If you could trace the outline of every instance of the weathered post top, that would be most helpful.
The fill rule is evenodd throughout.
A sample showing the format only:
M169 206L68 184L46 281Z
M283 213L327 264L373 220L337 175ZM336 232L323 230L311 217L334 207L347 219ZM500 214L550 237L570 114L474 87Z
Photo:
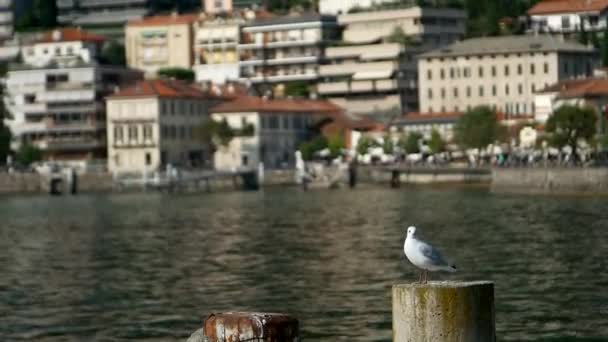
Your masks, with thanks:
M299 335L299 325L298 320L286 314L274 313L242 312L228 312L224 313L212 314L204 321L203 327L204 342L232 342L262 340L272 342L293 342L298 341Z
M429 341L462 342L495 342L494 283L487 281L461 282L446 281L444 282L430 282L425 284L415 283L394 285L392 289L393 335L393 342L408 342L412 341L421 342Z

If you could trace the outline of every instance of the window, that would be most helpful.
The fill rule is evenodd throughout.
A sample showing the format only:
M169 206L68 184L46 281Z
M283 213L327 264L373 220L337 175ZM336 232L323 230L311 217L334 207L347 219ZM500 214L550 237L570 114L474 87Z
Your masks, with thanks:
M509 84L505 85L505 95L509 95L509 85L507 85Z
M493 66L492 65L491 70L492 77L496 77L496 68L497 67Z
M426 96L430 99L432 99L433 94L432 93L432 89L429 88L428 91L428 95Z
M497 90L496 85L493 85L492 88L492 95L495 96L497 95Z
M137 140L138 138L138 130L136 125L129 125L128 130L129 140Z
M443 80L445 78L445 74L444 69L440 69L440 78Z
M441 98L444 99L445 99L446 91L445 93L445 88L441 88Z
M509 76L509 66L507 65L505 65L504 70L504 76Z
M523 93L523 86L524 85L520 84L518 86L518 91L519 95L522 95Z
M561 20L562 22L562 27L563 29L570 28L570 17L568 16L562 16Z
M466 89L466 96L469 97L471 96L471 90L470 86L467 86Z
M455 78L455 73L454 68L450 68L450 77L451 79Z
M148 140L152 140L153 131L152 126L151 124L145 124L143 128L143 133L144 139Z
M66 51L67 51L67 55L72 55L73 53L73 47L71 46L69 46Z
M482 97L484 96L484 88L483 86L479 86L479 96Z
M56 47L55 50L55 55L61 55L61 49L58 47Z
M146 154L145 152L145 165L151 165L151 155L148 151Z
M518 64L517 69L518 75L522 75L522 65L520 64Z
M469 67L465 67L463 70L463 75L465 78L469 78L470 76L470 69Z
M180 126L179 129L179 138L181 139L185 139L186 137L186 130L185 126Z
M427 80L431 80L432 78L432 72L429 68L429 70L427 70Z
M454 87L456 88L453 88L453 94L454 98L458 98L458 88Z
M548 63L544 63L544 73L547 74L549 73L549 67Z
M168 114L167 102L161 100L161 115L165 115Z
M428 108L428 113L432 113L431 114L433 113L433 108L431 107Z
M123 140L123 130L122 126L118 125L117 125L115 126L114 127L114 138L115 142L122 142Z
M479 77L483 77L483 68L481 65L478 69L478 71Z
M534 93L535 91L535 84L532 84L531 87L531 92Z
M171 115L175 115L176 113L176 105L175 101L171 100L170 103L170 113Z
M190 115L194 115L196 111L195 110L195 103L196 102L192 101L190 103Z
M569 64L566 60L566 62L564 62L563 67L564 73L567 74L569 73Z
M535 74L535 64L530 64L530 74L533 75Z

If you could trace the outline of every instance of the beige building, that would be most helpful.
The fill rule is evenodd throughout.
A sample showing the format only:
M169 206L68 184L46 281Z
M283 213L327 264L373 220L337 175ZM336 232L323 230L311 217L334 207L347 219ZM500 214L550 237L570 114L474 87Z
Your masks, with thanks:
M209 157L203 144L196 138L195 129L208 119L209 108L218 103L220 98L180 81L160 80L142 81L131 87L122 90L108 97L107 104L108 169L112 172L125 173L149 171L155 171L167 164L186 166L203 166Z
M225 147L221 147L215 152L214 159L215 168L219 170L228 170L257 168L259 163L263 163L265 168L275 169L294 165L294 155L300 144L308 138L308 127L317 120L342 110L328 101L310 100L271 99L249 96L241 96L232 101L219 104L211 110L213 120L226 120L231 127L237 130L241 130L247 126L253 127L253 134L245 136L237 136Z
M419 99L421 111L430 113L452 111L456 112L463 111L479 105L488 105L508 115L519 115L530 114L535 111L534 96L535 92L561 80L590 76L598 61L596 50L579 44L560 40L550 36L540 36L510 36L469 39L419 56Z
M125 37L127 64L131 67L143 70L149 78L154 76L159 69L170 67L191 68L194 60L192 47L194 38L193 25L197 19L198 15L187 15L179 16L174 14L167 16L156 16L128 22Z
M417 6L405 9L374 11L340 15L337 20L343 27L343 39L347 45L333 46L325 49L325 65L320 65L320 75L322 79L317 88L320 95L345 108L349 114L359 116L364 115L392 117L418 109L417 70L416 55L460 39L465 33L465 15L463 11L450 9L424 9ZM397 28L405 36L397 37L393 34Z
M239 18L218 18L211 19L202 19L196 29L196 36L194 44L195 65L193 66L196 76L196 81L211 81L215 83L224 83L229 80L237 80L239 77L238 45L240 32L238 27L245 21Z

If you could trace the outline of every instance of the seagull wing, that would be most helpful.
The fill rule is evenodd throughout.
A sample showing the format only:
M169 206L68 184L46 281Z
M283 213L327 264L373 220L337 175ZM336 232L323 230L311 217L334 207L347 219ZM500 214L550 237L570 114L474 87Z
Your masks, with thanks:
M438 266L443 266L448 264L438 250L434 248L430 245L423 242L422 241L419 245L419 250L422 254L423 255L430 260L432 264Z

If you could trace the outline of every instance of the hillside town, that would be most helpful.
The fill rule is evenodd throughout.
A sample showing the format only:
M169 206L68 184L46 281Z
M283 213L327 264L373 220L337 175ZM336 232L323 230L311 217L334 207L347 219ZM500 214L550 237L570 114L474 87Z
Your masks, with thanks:
M608 142L605 135L608 98L608 1L572 1L562 0L518 1L521 13L503 17L486 16L487 30L481 29L473 9L440 1L328 1L293 2L212 0L196 1L17 1L0 1L3 105L0 109L0 165L11 171L48 163L75 168L80 172L141 173L165 170L168 164L178 168L227 170L294 168L298 162L297 151L304 160L344 158L369 163L451 164L460 161L470 166L548 163L582 165L599 162Z

